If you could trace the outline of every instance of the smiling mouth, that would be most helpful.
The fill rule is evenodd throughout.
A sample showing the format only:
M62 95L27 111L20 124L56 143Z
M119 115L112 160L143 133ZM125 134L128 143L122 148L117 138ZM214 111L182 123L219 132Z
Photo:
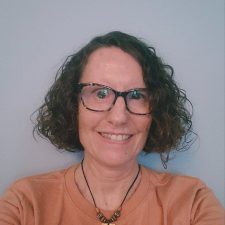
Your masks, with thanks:
M103 136L103 137L113 141L124 141L129 139L132 135L122 134L117 134L103 133L100 132L100 135Z

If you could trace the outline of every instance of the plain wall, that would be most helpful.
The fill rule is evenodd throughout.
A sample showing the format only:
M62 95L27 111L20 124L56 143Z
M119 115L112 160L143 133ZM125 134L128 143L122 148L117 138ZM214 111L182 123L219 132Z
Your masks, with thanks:
M81 160L82 154L77 154L57 152L53 146L48 142L39 138L35 141L32 136L33 125L30 120L30 115L43 101L44 96L54 79L55 73L67 56L77 50L93 37L114 30L120 30L138 36L155 47L159 55L175 69L175 78L183 89L185 89L194 106L193 127L200 137L189 151L177 153L174 159L169 162L167 171L199 177L211 187L224 205L224 65L224 0L218 0L140 0L63 0L41 0L37 1L25 0L16 1L6 0L0 0L0 127L0 194L16 179L26 176L45 172L66 167ZM159 170L164 170L157 153L146 157L140 156L140 161L149 167Z

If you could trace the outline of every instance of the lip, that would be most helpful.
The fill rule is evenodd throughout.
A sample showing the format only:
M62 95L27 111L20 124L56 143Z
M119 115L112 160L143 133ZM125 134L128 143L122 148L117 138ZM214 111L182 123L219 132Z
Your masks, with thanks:
M114 142L124 142L131 138L133 136L130 134L115 133L103 132L98 132L102 137Z

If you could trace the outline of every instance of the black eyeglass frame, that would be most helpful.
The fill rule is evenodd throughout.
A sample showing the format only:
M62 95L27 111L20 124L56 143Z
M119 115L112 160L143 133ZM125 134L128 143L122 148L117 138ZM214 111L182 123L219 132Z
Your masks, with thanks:
M79 83L74 86L77 86L79 94L85 86L98 86L104 88L106 88L112 91L115 95L115 96L114 100L112 104L108 109L104 110L96 110L92 109L87 106L86 105L82 97L82 94L81 97L80 96L83 105L86 109L97 112L103 112L110 111L113 107L115 104L118 97L123 97L127 111L131 113L131 114L140 115L147 115L151 114L151 111L147 113L136 113L131 111L128 106L126 97L130 92L140 90L149 90L146 88L138 88L130 89L126 91L123 92L114 90L114 89L108 86L96 83Z

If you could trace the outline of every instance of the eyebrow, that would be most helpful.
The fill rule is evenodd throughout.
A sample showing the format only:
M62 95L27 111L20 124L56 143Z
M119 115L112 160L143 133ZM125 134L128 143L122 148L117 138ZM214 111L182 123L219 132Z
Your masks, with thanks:
M99 83L91 82L81 82L77 84L85 84L95 86L100 86L115 90L115 91L120 92L128 92L134 90L148 90L148 88L146 87L136 87L124 90L125 91L120 91L108 85Z

